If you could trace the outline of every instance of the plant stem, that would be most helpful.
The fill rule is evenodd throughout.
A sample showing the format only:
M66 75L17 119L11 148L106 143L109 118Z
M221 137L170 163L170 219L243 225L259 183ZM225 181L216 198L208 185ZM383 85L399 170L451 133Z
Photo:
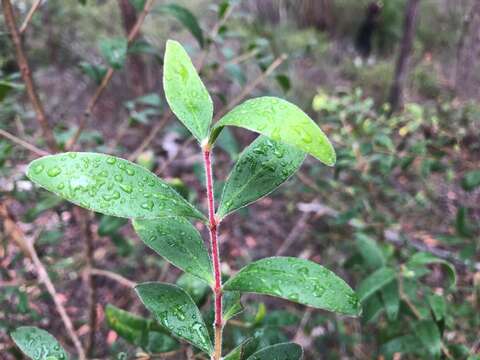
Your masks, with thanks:
M220 264L218 240L217 235L218 225L215 216L214 198L211 159L211 151L208 144L203 149L204 162L206 177L206 186L208 202L209 227L214 274L215 281L214 288L214 294L215 298L214 302L215 320L214 326L215 328L214 353L212 360L221 360L222 344L222 332L223 328L222 311L222 288Z

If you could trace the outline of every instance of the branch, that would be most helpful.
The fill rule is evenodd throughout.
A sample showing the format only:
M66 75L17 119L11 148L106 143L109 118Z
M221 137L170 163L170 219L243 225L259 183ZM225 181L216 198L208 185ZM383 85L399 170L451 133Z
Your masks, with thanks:
M80 120L79 126L73 136L68 140L66 148L71 151L74 147L84 129L96 105L104 91L106 89L112 78L115 71L111 66L107 71L92 97L88 103L86 108ZM137 21L129 33L127 39L127 46L131 45L138 35L146 17L149 13L153 5L154 0L146 0L142 13L138 16Z
M36 271L39 282L44 284L48 292L52 298L56 308L63 322L68 334L74 345L78 354L80 360L86 360L86 357L80 341L74 329L72 321L68 315L65 308L61 302L54 286L44 266L40 260L33 244L33 241L26 239L22 230L18 226L10 213L5 203L0 205L0 215L3 219L4 229L7 235L9 235L26 256L31 259Z
M42 0L36 0L31 7L26 17L19 30L19 33L22 34L25 32L34 14L41 4Z
M2 0L3 9L6 25L11 36L15 49L17 62L21 71L22 78L26 86L28 96L36 114L36 118L42 130L43 135L51 151L56 151L58 148L52 131L49 126L43 105L37 93L35 85L32 77L30 68L23 47L20 35L17 29L12 5L10 0Z
M130 288L134 288L137 284L134 282L120 275L107 270L97 269L98 268L93 268L89 271L92 275L101 276L111 279L126 287Z
M6 131L2 129L0 129L0 136L2 136L8 139L14 143L40 156L43 156L51 154L50 153L35 146L25 141Z

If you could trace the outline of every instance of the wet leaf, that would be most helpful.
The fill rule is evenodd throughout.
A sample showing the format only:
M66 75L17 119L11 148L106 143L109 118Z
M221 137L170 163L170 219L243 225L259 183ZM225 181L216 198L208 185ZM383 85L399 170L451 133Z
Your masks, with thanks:
M110 304L108 304L105 310L105 315L108 326L120 336L129 342L146 350L151 352L158 353L173 351L179 347L178 342L174 339L167 335L167 331L160 326L155 321L147 319L118 308Z
M365 300L372 295L394 280L396 276L396 272L393 268L387 267L382 267L370 275L361 282L358 286L356 291L361 302Z
M262 134L269 137L275 141L283 142L312 155L325 164L331 166L335 163L336 158L334 149L326 136L311 118L299 108L295 105L285 100L273 97L260 97L245 101L243 104L236 107L228 113L214 125L209 142L213 145L223 126L235 126L245 128Z
M75 152L61 154L42 157L30 163L27 170L27 176L34 182L65 199L80 206L103 214L128 218L152 218L169 214L198 218L204 220L204 216L162 180L144 168L126 160L103 154Z
M276 142L264 136L260 136L248 147L243 151L228 178L224 187L217 214L220 219L224 218L228 214L238 209L256 201L271 192L295 173L303 162L305 155L303 152L291 146L282 143Z
M281 343L264 348L256 352L247 358L247 360L271 360L273 359L278 360L299 360L303 358L303 351L301 346L295 343Z
M14 330L10 335L17 346L25 355L35 360L64 360L68 359L67 353L65 351L60 345L55 338L46 331L33 326L22 326Z
M274 257L259 260L248 265L242 269L224 284L224 289L263 294L282 298L306 305L352 316L357 316L360 312L360 304L354 291L344 281L329 270L319 264L303 259L287 257Z
M204 41L203 32L201 28L195 15L191 11L184 7L176 4L171 4L161 5L155 8L156 11L173 16L176 19L190 31L197 41L202 49L204 46Z
M163 85L167 101L172 111L177 117L190 131L199 142L207 138L209 133L209 129L213 114L213 103L208 92L196 71L187 53L180 43L168 39L166 47L164 63Z
M196 276L204 280L209 284L213 282L213 272L210 258L200 235L193 225L185 218L173 216L166 216L161 218L150 220L147 219L141 220L136 219L132 221L135 230L145 244L167 260L184 271Z
M159 323L165 328L170 330L173 335L190 343L209 354L212 354L212 346L208 331L199 309L195 304L190 296L181 288L170 284L168 283L147 283L139 284L135 288L141 300L150 312L152 312Z

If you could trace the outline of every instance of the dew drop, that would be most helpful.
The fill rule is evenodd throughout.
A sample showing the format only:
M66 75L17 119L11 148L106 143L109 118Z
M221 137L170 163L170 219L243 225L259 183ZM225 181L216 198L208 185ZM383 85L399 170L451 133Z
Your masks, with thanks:
M111 165L115 164L116 160L116 159L112 157L108 157L106 161L108 165L109 164Z
M131 192L132 194L133 189L131 185L127 184L120 184L120 188L125 192L130 194Z
M39 174L44 170L44 166L41 164L39 164L34 167L34 172L35 174Z
M47 171L47 175L50 177L54 177L58 176L61 172L61 169L58 167L54 167L52 168Z
M154 202L150 200L149 200L146 202L141 204L141 208L143 208L143 209L151 211L152 210L154 206Z

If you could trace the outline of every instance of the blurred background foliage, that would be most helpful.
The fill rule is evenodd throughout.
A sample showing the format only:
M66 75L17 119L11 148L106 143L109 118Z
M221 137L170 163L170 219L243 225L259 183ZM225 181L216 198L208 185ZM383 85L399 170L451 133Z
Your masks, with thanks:
M245 310L226 328L226 349L232 349L247 339L246 352L293 338L305 348L305 359L479 359L480 299L480 128L478 35L480 8L475 0L420 0L401 110L393 112L388 100L404 31L406 0L289 0L155 1L137 40L127 47L127 36L146 2L141 0L95 0L73 1L44 0L22 37L39 94L58 145L63 150L75 132L87 103L109 68L115 70L76 146L83 151L100 151L131 158L169 181L183 196L205 208L202 190L203 170L197 150L182 125L167 116L161 83L162 56L167 38L181 41L192 56L214 98L216 112L227 110L236 99L268 94L283 97L300 105L316 120L336 146L338 161L334 168L327 168L310 159L281 189L222 223L220 239L226 277L246 262L274 254L311 258L340 274L359 292L364 310L360 319L345 318L258 296L244 298ZM37 325L52 332L66 347L72 349L48 292L37 281L35 268L22 250L22 239L35 240L35 247L50 275L82 341L96 333L89 347L93 358L193 358L193 351L169 336L159 325L149 318L126 281L168 280L184 287L207 314L211 313L210 290L194 278L181 274L143 246L126 221L105 216L90 216L86 232L70 204L32 185L24 176L25 165L38 155L8 137L8 133L47 151L23 83L3 15L0 19L0 213L2 230L0 241L0 354L2 359L21 359L7 334L18 325ZM253 135L238 129L223 132L216 154L217 193L241 149L253 140ZM18 26L34 1L13 1ZM93 282L86 281L85 267L94 265ZM361 31L366 22L372 26L366 43ZM87 236L94 249L85 249Z

